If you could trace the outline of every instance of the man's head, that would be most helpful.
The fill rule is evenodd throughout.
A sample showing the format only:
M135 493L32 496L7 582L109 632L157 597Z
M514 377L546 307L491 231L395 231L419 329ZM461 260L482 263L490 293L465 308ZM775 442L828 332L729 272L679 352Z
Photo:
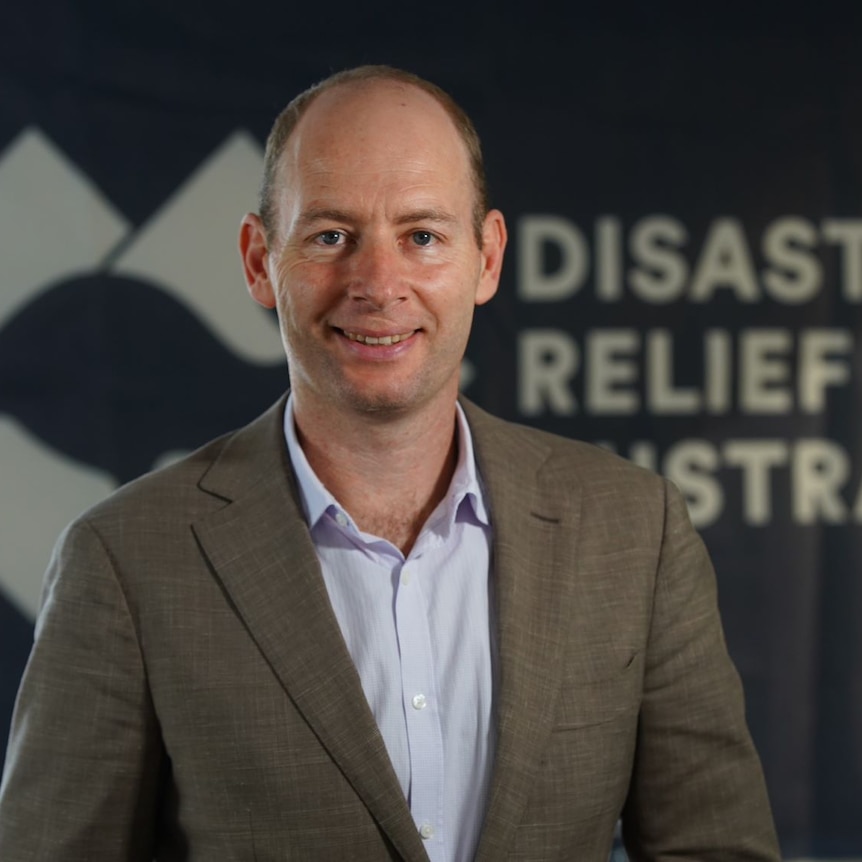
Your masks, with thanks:
M249 292L264 307L276 307L288 360L297 418L313 410L331 423L362 415L414 415L417 409L454 410L460 366L469 335L474 306L486 302L496 292L506 238L503 216L493 209L477 220L476 161L448 107L433 90L388 73L345 78L316 92L270 152L272 178L268 227L258 215L245 216L239 238Z
M487 185L480 139L471 119L450 95L436 85L410 72L383 65L365 65L339 72L310 87L295 97L278 115L268 136L265 149L263 179L260 192L259 213L271 246L276 240L275 225L276 221L275 202L279 180L279 166L286 142L309 107L321 94L336 87L354 83L380 81L392 81L419 88L433 97L445 110L462 139L468 153L475 193L473 224L477 242L481 242L482 223L489 208Z

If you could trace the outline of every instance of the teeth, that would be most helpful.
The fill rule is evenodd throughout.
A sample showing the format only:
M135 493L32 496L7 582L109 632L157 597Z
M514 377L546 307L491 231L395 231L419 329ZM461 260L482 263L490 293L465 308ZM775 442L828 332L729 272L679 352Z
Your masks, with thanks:
M345 331L345 335L351 340L370 345L381 345L386 346L396 344L412 335L412 331L410 332L381 337L367 336L355 333Z

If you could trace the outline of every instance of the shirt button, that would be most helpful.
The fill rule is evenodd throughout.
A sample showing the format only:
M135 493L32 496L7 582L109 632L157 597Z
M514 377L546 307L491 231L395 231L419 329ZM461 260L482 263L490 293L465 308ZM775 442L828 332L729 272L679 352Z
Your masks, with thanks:
M335 520L340 526L344 527L348 526L349 522L347 517L342 511L338 511L335 516Z
M405 585L409 584L410 580L410 571L406 568L402 570L401 583Z
M426 840L431 839L434 835L434 829L432 825L428 823L425 823L420 826L419 831L421 837Z
M427 704L427 700L425 695L420 693L415 695L412 699L412 706L417 710L421 710L425 708Z

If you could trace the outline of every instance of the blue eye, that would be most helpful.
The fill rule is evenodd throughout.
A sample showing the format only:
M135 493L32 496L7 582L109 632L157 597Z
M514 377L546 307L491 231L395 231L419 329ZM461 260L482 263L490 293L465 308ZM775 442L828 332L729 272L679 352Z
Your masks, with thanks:
M333 230L321 233L318 237L319 240L322 244L332 246L337 245L342 238L342 232Z
M415 231L412 235L413 243L419 246L427 246L432 244L434 240L434 235L427 231Z

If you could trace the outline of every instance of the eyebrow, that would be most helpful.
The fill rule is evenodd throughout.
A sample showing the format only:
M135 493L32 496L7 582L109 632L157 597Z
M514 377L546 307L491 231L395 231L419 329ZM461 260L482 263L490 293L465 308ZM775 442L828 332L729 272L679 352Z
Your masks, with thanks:
M322 221L329 221L347 223L355 221L356 217L348 211L324 207L313 207L301 213L298 218L298 224L303 227ZM422 208L406 212L396 217L395 223L400 225L418 222L428 222L440 224L454 223L458 220L453 214L441 209L433 208Z
M407 212L395 219L397 224L403 224L416 222L453 223L457 221L456 217L447 211L435 208L424 208Z
M299 216L297 220L298 224L304 226L323 221L347 222L352 220L350 214L345 211L329 208L321 207L317 207L303 211Z

